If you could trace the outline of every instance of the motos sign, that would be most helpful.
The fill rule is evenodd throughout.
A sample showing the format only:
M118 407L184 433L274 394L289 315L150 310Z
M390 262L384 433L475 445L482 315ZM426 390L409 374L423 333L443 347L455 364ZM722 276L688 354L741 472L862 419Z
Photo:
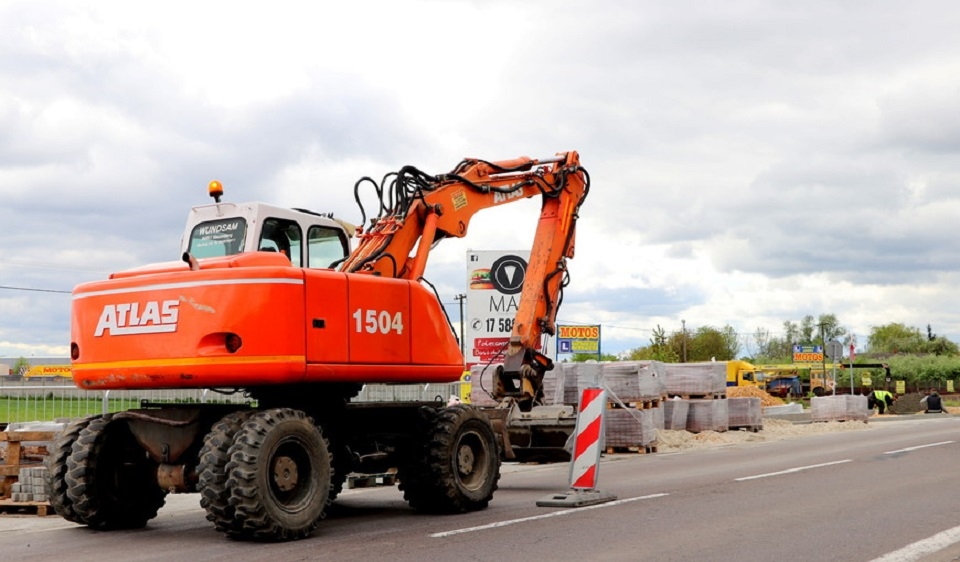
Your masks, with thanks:
M557 330L557 354L569 354L574 353L581 354L593 354L600 355L600 325L558 325Z

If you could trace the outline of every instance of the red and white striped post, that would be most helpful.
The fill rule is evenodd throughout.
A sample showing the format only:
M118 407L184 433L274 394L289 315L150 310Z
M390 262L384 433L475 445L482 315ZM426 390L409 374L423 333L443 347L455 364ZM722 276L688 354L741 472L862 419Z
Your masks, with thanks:
M570 472L571 489L565 493L552 495L537 501L537 505L543 507L580 507L615 500L616 496L599 491L596 487L599 474L599 466L603 436L603 415L606 408L606 391L602 388L585 388L582 395L577 420Z

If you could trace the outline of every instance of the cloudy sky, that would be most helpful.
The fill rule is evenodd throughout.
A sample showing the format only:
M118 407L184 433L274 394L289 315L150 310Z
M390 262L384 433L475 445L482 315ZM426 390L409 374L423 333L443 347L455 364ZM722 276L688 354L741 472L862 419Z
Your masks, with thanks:
M592 191L584 204L561 322L602 324L605 352L647 345L652 329L731 325L747 337L759 327L780 335L783 321L832 312L864 345L871 327L897 321L960 341L960 248L960 33L960 6L953 2L703 2L539 1L167 2L0 0L0 363L6 357L68 354L70 293L74 285L145 263L176 259L187 209L207 202L206 183L220 178L230 201L255 200L326 211L359 222L352 184L363 175L377 177L409 164L431 173L447 172L465 156L494 160L577 150L592 179ZM465 291L465 251L528 248L539 204L530 201L479 214L465 240L446 241L432 254L427 273L457 320L456 295Z

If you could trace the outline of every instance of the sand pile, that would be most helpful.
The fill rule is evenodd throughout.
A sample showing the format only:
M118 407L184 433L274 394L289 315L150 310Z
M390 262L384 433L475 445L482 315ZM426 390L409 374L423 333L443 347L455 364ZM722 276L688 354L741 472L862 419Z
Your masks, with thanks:
M784 405L785 403L782 399L775 397L758 387L750 386L740 386L736 387L727 387L727 397L754 397L761 398L761 407Z
M788 421L772 419L763 419L763 429L757 433L746 431L731 431L720 433L712 431L706 431L696 434L683 430L660 430L658 451L663 452L689 449L706 446L718 446L749 442L756 442L777 441L800 436L841 431L856 431L873 429L869 424L861 422L840 422L834 421L822 423L804 424L794 424Z

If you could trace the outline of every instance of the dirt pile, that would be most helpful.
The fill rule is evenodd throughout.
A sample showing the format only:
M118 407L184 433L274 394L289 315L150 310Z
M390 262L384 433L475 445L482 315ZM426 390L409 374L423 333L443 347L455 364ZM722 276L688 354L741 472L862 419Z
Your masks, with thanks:
M761 407L784 405L785 403L782 399L775 397L758 387L750 386L741 386L737 387L727 387L727 396L732 398L741 397L754 397L761 398Z

